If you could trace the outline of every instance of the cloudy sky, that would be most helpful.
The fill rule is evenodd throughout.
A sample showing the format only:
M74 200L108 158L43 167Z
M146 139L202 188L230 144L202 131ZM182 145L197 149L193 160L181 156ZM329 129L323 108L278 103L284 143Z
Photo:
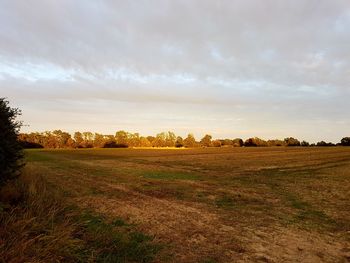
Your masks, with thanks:
M23 112L22 119L26 125L22 131L39 131L62 129L70 132L87 130L110 134L121 129L148 135L163 131L171 130L180 135L194 133L198 138L209 132L216 138L250 137L279 138L291 136L312 141L324 140L336 142L350 133L350 2L346 0L293 0L289 1L251 0L206 1L202 0L116 1L54 0L30 1L0 0L0 96L9 98L12 106L20 107Z

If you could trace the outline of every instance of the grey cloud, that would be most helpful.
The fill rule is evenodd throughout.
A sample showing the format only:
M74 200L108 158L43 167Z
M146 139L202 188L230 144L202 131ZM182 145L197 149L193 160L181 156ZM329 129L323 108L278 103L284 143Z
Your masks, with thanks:
M158 111L166 103L185 116L187 112L181 108L195 106L187 114L190 119L204 117L199 113L211 109L215 118L241 114L246 123L242 133L252 130L263 130L263 121L259 122L253 116L259 116L268 122L272 119L280 119L279 126L290 128L289 122L300 124L305 131L311 129L305 120L309 118L318 127L324 127L324 123L315 121L320 119L330 123L334 122L334 129L340 130L329 135L332 140L349 130L346 114L350 109L346 99L350 94L350 51L350 3L346 0L268 1L193 1L68 1L16 1L0 0L0 93L21 102L35 100L39 104L45 101L70 101L79 107L83 101L92 106L93 100L128 104L131 112L147 109L143 104L154 104ZM221 131L238 130L238 126L227 127L220 123ZM67 103L66 111L74 111L74 104ZM193 127L189 120L181 127ZM271 126L275 131L279 129L277 124ZM153 110L149 115L157 116ZM130 107L134 102L138 107Z

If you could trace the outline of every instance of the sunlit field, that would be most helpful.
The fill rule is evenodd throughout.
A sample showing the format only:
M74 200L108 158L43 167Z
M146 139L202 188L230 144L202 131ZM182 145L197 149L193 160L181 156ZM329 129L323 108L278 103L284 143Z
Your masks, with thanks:
M66 230L64 247L67 251L53 257L70 260L92 260L108 262L235 262L244 261L279 262L345 262L349 261L350 227L350 150L346 147L301 148L275 147L269 148L220 148L172 150L140 149L26 150L27 164L23 175L32 179L41 178L47 196L52 190L65 206L59 214L53 212L52 228L68 226L76 229ZM26 249L22 248L21 253L25 257ZM65 220L56 219L64 214Z

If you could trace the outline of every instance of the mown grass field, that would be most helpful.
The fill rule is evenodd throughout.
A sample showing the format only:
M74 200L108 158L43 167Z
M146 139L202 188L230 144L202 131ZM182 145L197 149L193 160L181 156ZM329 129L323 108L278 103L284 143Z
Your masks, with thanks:
M350 255L350 147L296 148L277 147L273 148L227 148L187 149L92 149L70 150L26 150L27 164L23 173L32 178L42 178L46 195L54 194L64 206L61 212L54 214L50 228L61 227L71 228L63 239L56 236L59 232L50 235L61 241L62 251L49 253L52 260L91 262L305 262L349 262ZM30 244L22 252L24 258L31 249ZM36 260L45 262L45 258L38 256ZM13 255L2 253L10 259ZM66 219L60 220L59 215Z

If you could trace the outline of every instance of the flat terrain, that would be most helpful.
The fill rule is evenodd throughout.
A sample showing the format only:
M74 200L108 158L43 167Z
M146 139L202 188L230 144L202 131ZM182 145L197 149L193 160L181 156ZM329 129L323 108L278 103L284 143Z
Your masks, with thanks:
M66 199L83 211L88 211L103 218L117 228L121 225L128 225L151 238L161 247L152 259L157 262L350 262L350 147L296 148L275 147L277 148L223 148L193 149L92 149L70 150L30 150L26 152L27 164L25 171L41 175L49 183L64 193Z

